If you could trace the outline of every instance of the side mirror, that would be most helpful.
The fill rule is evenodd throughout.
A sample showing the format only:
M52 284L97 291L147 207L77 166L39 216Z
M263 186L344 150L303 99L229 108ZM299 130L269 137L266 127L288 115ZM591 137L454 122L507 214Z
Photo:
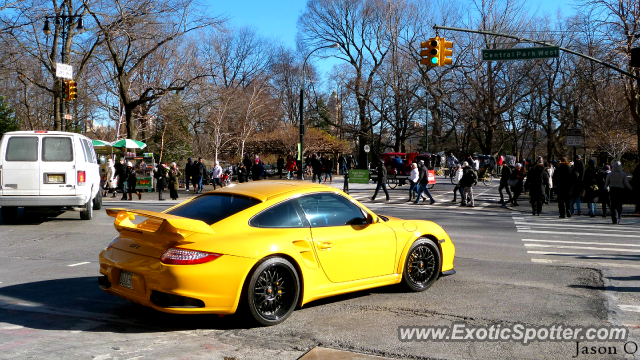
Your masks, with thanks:
M369 224L373 224L379 222L379 218L374 218L371 214L367 214L367 223Z

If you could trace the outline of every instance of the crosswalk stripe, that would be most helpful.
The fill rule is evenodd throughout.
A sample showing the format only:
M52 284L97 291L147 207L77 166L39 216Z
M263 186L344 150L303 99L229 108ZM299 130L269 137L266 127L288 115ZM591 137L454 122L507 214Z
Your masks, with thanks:
M571 249L591 250L610 251L623 252L627 252L640 253L640 249L626 249L612 248L590 247L575 246L565 245L556 245L534 244L523 244L528 248L532 247L545 248Z
M640 235L634 235L614 233L591 233L569 232L550 231L536 230L522 230L518 229L517 232L531 233L546 234L563 235L586 236L612 237L620 237L635 238L640 239Z
M600 262L578 261L564 261L534 258L532 258L532 263L552 264L556 264L572 266L578 266L583 267L587 266L592 267L610 267L625 268L640 269L640 265L628 264L616 263Z
M618 306L621 310L625 311L634 312L640 312L640 306L636 305L629 305L619 304Z
M594 223L584 224L564 224L560 225L553 223L541 223L526 221L514 221L515 225L522 225L531 226L539 228L557 228L559 225L563 228L584 228L605 229L608 231L622 232L633 233L638 233L640 236L640 230L634 230L616 227L612 227L611 222L603 223L596 225Z
M552 240L525 239L522 239L522 241L527 242L534 242L557 243L577 244L594 245L602 245L619 246L636 247L640 247L640 244L627 244L619 243L597 242L590 242L574 241Z

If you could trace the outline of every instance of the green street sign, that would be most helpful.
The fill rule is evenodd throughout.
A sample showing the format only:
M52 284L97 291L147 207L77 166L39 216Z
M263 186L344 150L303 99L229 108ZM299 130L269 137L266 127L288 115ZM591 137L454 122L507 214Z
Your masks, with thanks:
M503 49L482 49L482 61L497 61L520 60L551 58L555 58L559 57L559 47L540 47L536 48L525 48Z
M369 171L367 170L361 170L351 169L353 170L349 170L349 183L355 183L368 184L369 182Z

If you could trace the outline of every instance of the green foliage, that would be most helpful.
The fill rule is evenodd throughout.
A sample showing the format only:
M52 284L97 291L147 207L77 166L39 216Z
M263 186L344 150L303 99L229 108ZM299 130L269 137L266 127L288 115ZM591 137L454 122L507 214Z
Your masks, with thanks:
M20 129L20 122L14 115L14 109L10 108L4 97L0 95L0 138L4 133L12 131L16 131Z
M309 109L307 115L307 121L310 126L320 129L326 132L329 130L331 118L328 107L325 103L321 98L317 100L316 107L313 109Z

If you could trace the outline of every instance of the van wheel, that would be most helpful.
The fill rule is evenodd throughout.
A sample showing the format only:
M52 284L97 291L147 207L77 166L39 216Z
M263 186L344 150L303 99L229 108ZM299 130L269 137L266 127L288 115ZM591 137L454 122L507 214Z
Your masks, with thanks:
M80 218L83 220L91 220L93 215L93 202L94 201L90 200L82 207L84 208L80 213Z
M8 224L13 223L17 220L18 208L16 207L10 207L2 206L0 210L2 217L3 223Z
M98 191L97 195L96 196L93 201L93 210L100 210L102 206L103 200L101 191Z

